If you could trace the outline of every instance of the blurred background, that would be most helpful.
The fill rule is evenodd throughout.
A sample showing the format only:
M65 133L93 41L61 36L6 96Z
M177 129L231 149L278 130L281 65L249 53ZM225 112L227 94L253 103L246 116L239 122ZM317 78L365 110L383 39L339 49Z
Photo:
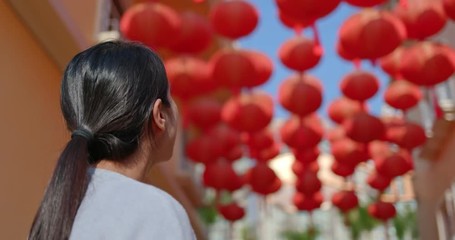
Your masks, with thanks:
M186 209L198 239L455 239L455 199L453 182L455 174L454 84L455 58L455 0L119 0L0 0L0 104L2 111L0 119L0 239L25 239L57 158L69 138L59 107L60 81L65 66L75 54L99 42L120 39L142 42L159 53L164 60L173 96L179 107L181 120L173 160L157 165L146 180L173 195Z

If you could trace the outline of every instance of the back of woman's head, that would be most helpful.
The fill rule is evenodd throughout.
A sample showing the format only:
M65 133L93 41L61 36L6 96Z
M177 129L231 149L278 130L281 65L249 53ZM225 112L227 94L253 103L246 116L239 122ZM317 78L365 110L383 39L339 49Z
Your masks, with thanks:
M76 55L69 64L64 74L61 91L61 108L69 130L73 132L72 137L66 146L59 159L53 175L32 226L29 239L68 239L77 210L85 194L88 183L87 170L90 165L104 159L120 162L124 160L136 150L143 133L151 134L150 124L152 107L157 98L162 100L164 106L171 106L168 97L169 87L164 67L159 57L149 49L139 44L117 41L101 43L90 48Z
M93 162L102 159L121 160L134 151L136 147L145 122L149 119L153 102L159 98L168 106L168 83L162 62L152 51L140 45L122 42L106 42L91 48L77 55L68 66L63 79L61 105L69 130L84 129L94 134L93 142L90 146L90 154Z

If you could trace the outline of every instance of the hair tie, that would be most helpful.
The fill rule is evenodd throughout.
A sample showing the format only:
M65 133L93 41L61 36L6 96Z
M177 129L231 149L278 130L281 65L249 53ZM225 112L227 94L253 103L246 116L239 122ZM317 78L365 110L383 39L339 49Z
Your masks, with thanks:
M74 138L75 136L79 136L86 139L88 141L92 141L94 137L93 133L90 131L86 129L77 129L72 132L71 138Z

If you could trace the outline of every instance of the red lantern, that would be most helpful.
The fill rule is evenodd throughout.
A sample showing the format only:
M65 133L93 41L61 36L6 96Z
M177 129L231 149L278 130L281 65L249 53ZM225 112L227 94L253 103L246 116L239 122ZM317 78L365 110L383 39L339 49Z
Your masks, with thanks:
M253 64L255 68L255 76L252 78L245 78L244 81L244 86L247 87L253 87L261 85L268 81L273 71L273 62L268 56L261 52L253 51L250 50L245 52L248 56Z
M396 48L393 52L381 58L379 63L384 72L395 78L401 78L401 74L400 69L403 53L403 52L407 50L407 48L401 46Z
M257 132L263 130L271 121L273 114L273 101L269 94L259 92L255 92L248 94L240 94L240 95L231 97L225 104L222 110L221 116L223 121L236 130L248 132Z
M284 43L280 48L278 54L281 61L285 66L293 70L302 72L312 68L316 66L319 62L321 58L322 54L322 48L316 45L314 41L307 38L303 36L295 36L289 40Z
M447 19L444 11L443 6L441 1L427 0L416 0L407 6L403 6L400 4L396 4L395 13L403 22L406 27L407 35L408 38L422 40L426 38L434 35L442 30L446 23Z
M322 86L319 80L313 76L306 74L301 75L294 75L290 77L283 81L279 89L279 101L283 107L289 111L302 117L307 115L317 110L320 106L322 102Z
M275 143L274 136L273 136L271 131L267 129L265 130L253 133L247 134L245 138L246 138L245 141L249 148L252 149L263 149L273 145Z
M337 7L341 0L327 0L323 1L311 0L276 0L279 9L283 14L288 16L298 22L302 24L302 26L309 22L313 22L327 15L331 12Z
M234 202L232 203L218 206L218 209L222 216L227 220L233 222L239 220L243 218L245 214L245 210L236 203Z
M343 0L346 2L354 6L361 7L372 7L377 5L382 4L386 2L386 0Z
M281 138L284 143L293 148L301 150L304 149L315 148L321 140L323 135L323 129L322 124L319 118L316 114L314 114L302 119L298 117L294 116L288 119L281 128L280 131Z
M202 135L193 139L188 142L185 149L186 151L186 155L193 161L206 164L215 161L222 156L223 149L224 147L213 140L211 136L206 135Z
M317 172L307 171L306 171L302 174L297 176L297 179L295 184L296 188L296 190L306 195L311 195L317 192L321 189L322 185L321 182L317 176Z
M246 1L240 0L233 0L229 1L220 1L211 9L210 14L210 19L215 30L218 34L222 35L227 38L236 39L245 36L249 34L256 28L258 21L259 15L255 7Z
M177 12L176 12L171 8L163 4L150 2L132 5L123 15L120 21L120 30L125 37L130 40L142 42L152 48L166 47L172 44L179 32L181 27L181 20Z
M171 50L180 53L198 53L204 51L211 44L213 37L213 33L210 24L206 18L200 15L193 12L188 11L181 14L182 25L181 29L179 33L176 37L176 41L170 46Z
M224 156L227 161L232 162L233 162L239 159L244 156L244 151L243 146L239 145L230 149Z
M246 86L246 82L257 78L256 63L252 59L248 52L243 50L236 50L220 49L213 55L210 61L213 65L213 78L220 83L219 84L236 90Z
M293 19L293 18L285 14L280 11L278 11L278 16L281 22L287 27L293 29L298 33L300 33L302 29L307 27L311 25L312 23L313 22L309 20L306 22L302 22L297 19Z
M331 144L331 150L332 154L336 161L344 165L348 165L354 167L359 163L365 161L369 159L368 149L366 145L361 143L356 142L348 138L344 138L346 139L336 141Z
M344 59L348 61L353 61L359 58L360 57L356 56L352 53L351 52L347 52L343 47L339 41L338 41L336 46L336 50L339 56Z
M190 121L197 127L201 129L205 129L205 130L209 129L218 123L221 119L221 114L222 104L216 100L211 98L200 98L190 103L187 109L186 113Z
M332 203L337 207L343 212L347 212L352 209L357 207L359 203L358 199L356 195L353 191L341 191L334 194L333 193L332 199Z
M347 119L353 116L357 113L362 111L362 106L358 101L354 101L350 99L345 97L341 97L341 98L336 99L331 102L328 108L328 114L331 119L335 122L339 124L341 124Z
M341 90L345 96L353 100L361 101L362 102L374 96L379 88L379 82L377 78L373 74L363 71L357 70L345 76L343 80L341 81L340 86Z
M321 193L319 192L309 196L305 195L302 193L297 192L294 194L293 201L294 205L296 206L298 210L303 211L312 211L320 207L323 201L323 197Z
M453 0L443 0L443 4L444 10L447 16L453 20L455 20L455 1Z
M416 106L421 99L422 98L422 94L419 88L415 85L407 81L401 80L395 80L390 84L384 94L384 98L387 104L395 108L405 111Z
M455 66L455 52L453 48L451 47L450 46L435 42L431 42L433 43L438 47L444 52L445 52L454 66Z
M402 22L397 18L388 12L375 10L368 8L352 16L345 21L340 30L340 42L344 50L348 53L363 59L377 59L390 53L399 46L406 36L406 31Z
M251 154L251 158L255 159L259 162L267 162L270 160L271 160L280 154L280 145L276 143L275 143L270 146L262 149L252 149L250 150Z
M420 125L402 120L403 119L394 119L391 123L387 124L386 135L386 139L391 142L394 143L403 148L410 150L422 145L426 142L427 138L424 129Z
M247 181L255 192L262 193L268 192L270 190L270 186L274 184L277 178L276 174L275 173L267 164L260 162L258 162L255 166L248 170L246 177Z
M260 194L265 195L271 194L276 192L280 189L282 185L282 181L277 177L276 177L274 182L271 185L264 189L255 189L255 193L256 192Z
M320 152L319 148L315 147L313 148L303 148L293 149L293 153L295 157L295 160L302 163L309 163L317 161L317 160L319 156Z
M216 161L206 165L202 178L205 186L211 187L218 190L227 189L231 190L235 190L239 188L243 185L241 180L239 176L235 172L233 168L231 163L221 160Z
M319 165L317 161L309 162L310 163L305 163L297 161L294 161L291 167L291 168L293 172L296 176L299 176L303 174L307 171L313 172L316 173L319 171Z
M165 62L166 70L167 74L171 87L172 94L178 97L183 100L186 100L193 97L201 94L206 93L216 88L218 85L211 76L211 67L205 62L197 58L189 57L181 57L177 58L170 59Z
M234 171L230 172L227 173L229 173L227 178L229 181L228 180L226 187L225 185L225 190L231 192L237 191L243 187L245 183L244 178L243 176L240 176Z
M370 174L367 179L367 183L373 188L378 190L382 192L383 191L389 186L391 182L391 178L383 176L376 172L375 172L371 174Z
M258 163L250 169L247 173L247 177L248 181L252 186L256 186L260 188L264 188L264 187L272 184L276 177L275 173L267 164L263 163Z
M241 137L239 132L231 128L224 124L219 124L210 129L210 130L207 134L209 138L210 138L217 141L213 141L220 147L217 148L221 150L221 156L227 156L228 153L234 148L241 144Z
M331 143L335 142L339 140L345 139L346 138L346 134L344 128L341 126L337 126L329 131L326 138Z
M454 72L454 65L451 54L453 54L452 50L447 47L429 42L419 42L403 53L401 69L401 72L404 79L421 86L432 86L448 79Z
M351 118L347 120L342 124L346 132L346 135L355 141L363 143L367 143L376 140L381 139L384 135L385 131L385 127L381 120L376 117L369 114L365 112L360 112L355 115Z
M355 166L352 166L347 164L343 164L337 161L334 161L332 164L331 169L333 173L339 176L343 177L347 177L353 174L355 170Z
M388 202L385 202L379 201L377 202L372 204L368 206L368 211L370 215L379 220L386 221L396 216L396 210L393 204Z
M377 172L382 175L387 177L392 178L403 175L408 172L412 168L411 161L411 156L405 151L401 151L401 152L393 154L389 156L380 158L375 158L374 161Z
M384 141L374 141L369 143L368 145L369 151L371 158L381 158L389 156L393 154L390 144L391 143L385 142L386 140L385 138Z

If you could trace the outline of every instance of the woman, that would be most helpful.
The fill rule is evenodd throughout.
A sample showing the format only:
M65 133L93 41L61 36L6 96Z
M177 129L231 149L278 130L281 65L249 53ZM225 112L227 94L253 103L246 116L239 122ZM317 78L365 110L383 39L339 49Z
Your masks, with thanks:
M72 133L71 137L60 157L33 223L29 238L34 240L89 239L194 239L194 234L185 211L177 201L163 191L141 182L153 164L171 158L176 133L177 113L175 104L169 94L169 87L164 67L159 57L149 49L139 44L123 42L105 42L88 49L76 55L68 65L63 78L61 92L61 107L68 128Z

